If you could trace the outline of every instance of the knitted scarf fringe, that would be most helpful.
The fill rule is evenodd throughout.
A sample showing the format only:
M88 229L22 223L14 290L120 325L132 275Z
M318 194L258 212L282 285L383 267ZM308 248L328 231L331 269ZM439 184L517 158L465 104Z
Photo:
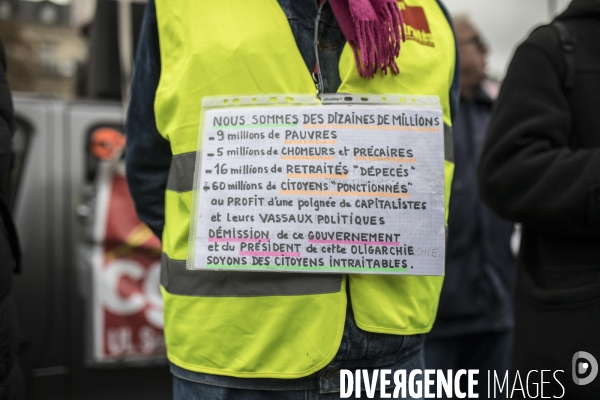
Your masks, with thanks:
M378 21L359 21L355 22L357 37L357 42L353 41L350 44L353 51L359 75L366 78L373 78L378 69L387 74L388 67L394 75L401 73L395 59L399 56L401 46L401 42L406 40L403 16L401 12L396 4L385 4L387 5L378 11Z

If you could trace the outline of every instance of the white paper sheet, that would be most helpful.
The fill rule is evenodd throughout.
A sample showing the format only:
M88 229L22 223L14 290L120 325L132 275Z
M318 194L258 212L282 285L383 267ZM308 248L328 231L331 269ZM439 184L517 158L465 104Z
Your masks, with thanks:
M201 162L197 173L196 216L193 237L195 251L189 268L200 269L342 273L429 275L443 275L445 247L444 206L444 131L442 111L434 108L389 106L334 105L326 106L216 108L205 111L202 138Z

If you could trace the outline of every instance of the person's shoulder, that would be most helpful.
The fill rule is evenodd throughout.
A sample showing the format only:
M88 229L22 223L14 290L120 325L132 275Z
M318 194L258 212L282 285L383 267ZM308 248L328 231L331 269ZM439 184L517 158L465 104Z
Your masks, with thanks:
M528 59L543 54L543 57L549 60L560 69L562 65L563 56L557 29L550 24L546 24L535 28L523 42L518 46L517 51L520 55L521 58Z
M556 29L551 24L547 24L538 27L534 29L528 37L522 44L526 46L532 46L537 47L544 51L549 52L554 52L560 50L559 45L559 37Z

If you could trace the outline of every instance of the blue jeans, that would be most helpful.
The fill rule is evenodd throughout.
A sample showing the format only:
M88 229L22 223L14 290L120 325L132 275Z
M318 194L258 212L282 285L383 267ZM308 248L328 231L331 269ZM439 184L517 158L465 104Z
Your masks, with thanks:
M512 347L512 331L490 332L473 334L444 338L427 338L425 346L425 352L426 368L457 371L459 369L479 369L479 382L474 393L479 393L479 398L486 398L488 385L487 378L487 371L496 371L497 375L503 377L506 371L510 368ZM466 391L466 383L463 379L461 383L462 392ZM503 394L498 394L496 398L505 398Z
M404 336L371 333L361 330L356 326L350 303L347 309L343 338L337 354L329 365L320 371L308 377L297 379L245 379L202 374L183 369L172 364L174 400L256 400L260 399L287 400L296 400L317 399L322 400L339 399L340 383L340 369L348 369L352 371L365 368L371 372L375 369L389 369L393 372L397 370L406 370L408 375L412 369L424 369L424 335ZM387 393L393 393L393 383ZM361 395L361 399L366 397L364 390ZM379 395L379 385L375 396Z

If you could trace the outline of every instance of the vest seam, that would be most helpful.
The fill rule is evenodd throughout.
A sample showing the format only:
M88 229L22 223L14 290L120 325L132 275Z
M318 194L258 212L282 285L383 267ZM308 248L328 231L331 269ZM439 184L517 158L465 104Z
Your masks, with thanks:
M187 297L204 298L247 298L270 297L285 297L304 296L317 295L338 294L342 290L335 292L308 292L304 293L284 294L255 295L246 295L242 296L228 295L216 295L212 296L200 295L193 295L172 293L167 289L163 285L163 289L170 295L175 296Z
M180 191L178 190L169 189L165 189L165 191L169 191L175 193L186 193L193 192L194 189ZM183 261L185 261L184 259Z
M328 361L319 363L316 366L306 370L295 373L281 373L283 372L272 373L268 371L259 373L243 372L244 373L237 372L227 369L217 369L206 367L199 367L182 361L177 359L176 361L174 356L169 356L169 361L181 368L195 372L239 378L272 378L285 377L286 379L301 378L308 376L318 371L328 365L333 358L333 356ZM328 359L331 352L327 356Z
M425 334L430 332L433 324L428 324L428 326L424 328L416 329L404 329L388 328L384 328L377 326L373 326L361 323L355 320L356 324L359 328L369 332L376 333L390 334L399 335L410 335Z
M185 152L174 154L173 153L173 158L182 156L191 154L195 154L199 151L187 151L189 152Z

